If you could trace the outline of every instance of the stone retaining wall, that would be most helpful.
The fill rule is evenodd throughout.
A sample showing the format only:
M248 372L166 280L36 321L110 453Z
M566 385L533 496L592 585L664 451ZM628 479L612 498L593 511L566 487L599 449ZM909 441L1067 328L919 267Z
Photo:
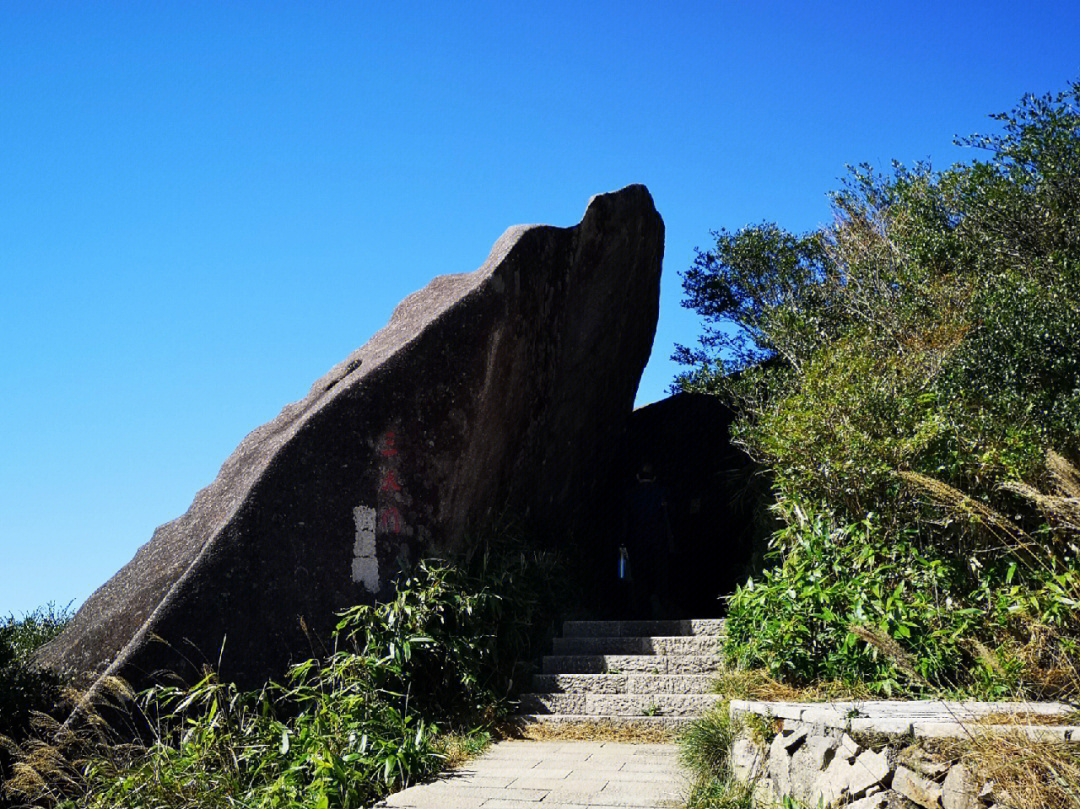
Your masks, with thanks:
M1010 715L1047 722L1073 711L1063 704L1020 705L997 703L757 703L735 700L731 704L732 717L759 716L758 721L743 721L744 730L732 745L731 760L736 779L755 784L758 801L767 804L788 796L808 807L847 807L851 809L983 809L997 805L993 784L979 782L964 765L925 750L926 738L962 737L971 733L975 722ZM1036 729L1048 732L1027 735L1062 740L1080 739L1080 727L1059 725L978 724L979 731L998 732ZM779 729L769 742L761 740Z

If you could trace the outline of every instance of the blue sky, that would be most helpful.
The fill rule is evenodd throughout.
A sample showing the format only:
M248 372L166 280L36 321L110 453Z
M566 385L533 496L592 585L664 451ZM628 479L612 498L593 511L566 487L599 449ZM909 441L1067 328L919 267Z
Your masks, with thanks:
M1080 3L507 3L425 4L218 2L2 2L0 9L0 616L51 601L79 603L129 559L157 525L181 514L245 434L267 420L384 324L396 302L435 275L476 269L505 227L519 223L575 224L591 195L640 181L649 187L668 228L660 324L638 403L662 399L676 370L668 358L675 342L693 342L699 323L682 307L679 275L712 229L771 220L798 231L829 221L828 194L849 163L930 160L939 167L973 156L951 145L953 136L989 129L988 114L1011 108L1023 93L1057 90L1080 75Z

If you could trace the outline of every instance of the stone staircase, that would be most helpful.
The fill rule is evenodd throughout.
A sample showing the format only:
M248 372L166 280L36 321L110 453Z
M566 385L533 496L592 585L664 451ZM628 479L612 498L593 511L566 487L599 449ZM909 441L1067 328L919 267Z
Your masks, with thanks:
M552 654L543 658L542 672L532 676L532 692L520 695L519 721L525 725L569 725L594 723L617 727L628 726L676 729L698 717L721 698L710 690L721 664L720 647L725 624L720 619L645 621L565 621L562 636L554 639Z

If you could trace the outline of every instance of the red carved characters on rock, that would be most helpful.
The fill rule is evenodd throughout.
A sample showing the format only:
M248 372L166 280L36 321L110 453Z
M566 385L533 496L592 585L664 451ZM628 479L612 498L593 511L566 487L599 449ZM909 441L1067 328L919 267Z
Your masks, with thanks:
M397 445L397 436L394 430L388 430L383 435L377 450L382 459L379 470L378 497L379 502L378 517L378 532L399 535L407 529L400 507L405 499L404 488L399 477L400 451Z
M400 513L397 507L391 505L380 509L379 514L379 530L397 535L401 533L403 525Z

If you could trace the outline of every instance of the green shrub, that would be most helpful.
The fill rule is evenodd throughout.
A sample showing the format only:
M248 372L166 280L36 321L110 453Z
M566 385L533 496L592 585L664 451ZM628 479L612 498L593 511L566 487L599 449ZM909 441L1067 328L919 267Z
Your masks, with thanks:
M375 674L377 686L388 691L408 693L416 712L445 724L489 722L507 715L513 707L509 701L516 666L529 658L551 634L558 609L561 578L552 555L532 550L518 540L484 539L471 544L472 552L457 566L421 563L416 572L398 584L395 598L383 605L354 607L345 613L337 631L354 654L384 662Z
M885 541L872 515L860 523L839 525L829 513L789 503L788 524L774 539L774 553L781 563L741 586L730 600L728 623L728 650L741 667L764 667L772 677L802 685L819 679L864 683L872 690L891 696L946 684L955 676L963 657L956 640L982 621L982 611L938 599L955 573L948 560L928 558L903 542Z
M0 735L20 739L29 729L30 711L50 711L57 694L57 681L46 673L32 668L31 657L34 650L59 632L69 616L49 605L33 612L20 619L10 616L0 624Z
M73 615L70 603L64 607L58 607L54 602L50 602L18 618L11 614L5 619L0 619L0 631L5 639L5 643L17 661L24 665L29 663L33 652L60 633L66 626Z
M1044 659L1064 659L1080 642L1075 614L1078 563L1075 538L1064 539L1044 512L1017 494L1021 482L1040 488L1053 481L1042 461L1051 448L1076 461L1080 453L1080 144L1080 81L1062 95L1024 98L1013 112L999 116L1001 133L965 141L988 156L938 173L923 165L881 173L859 166L834 198L834 224L798 237L770 224L717 233L715 247L701 253L684 278L688 305L707 318L699 349L680 348L676 357L691 366L679 384L725 394L738 410L732 438L771 474L786 527L775 539L777 566L738 590L731 603L732 654L790 680L865 678L882 693L956 688L991 695L1054 691Z
M18 618L12 615L0 620L0 739L7 738L18 744L31 730L31 718L34 712L48 713L54 711L59 697L60 685L57 679L46 672L34 669L31 664L34 651L61 631L71 618L70 607L60 608L50 603ZM9 775L12 762L8 746L0 743L0 787ZM3 790L0 788L0 807L4 806Z
M219 683L211 673L192 689L155 688L137 697L136 708L154 736L149 744L129 744L107 735L91 713L77 732L62 732L24 746L21 767L10 784L19 795L45 804L98 809L122 805L131 809L190 807L361 808L438 770L449 756L481 748L491 738L487 729L511 708L507 697L516 663L530 654L554 617L557 571L552 556L536 552L517 539L500 536L474 541L472 553L456 563L423 562L398 581L395 598L384 604L352 608L341 615L333 654L293 666L284 684L269 683L258 692L241 693L233 685Z

